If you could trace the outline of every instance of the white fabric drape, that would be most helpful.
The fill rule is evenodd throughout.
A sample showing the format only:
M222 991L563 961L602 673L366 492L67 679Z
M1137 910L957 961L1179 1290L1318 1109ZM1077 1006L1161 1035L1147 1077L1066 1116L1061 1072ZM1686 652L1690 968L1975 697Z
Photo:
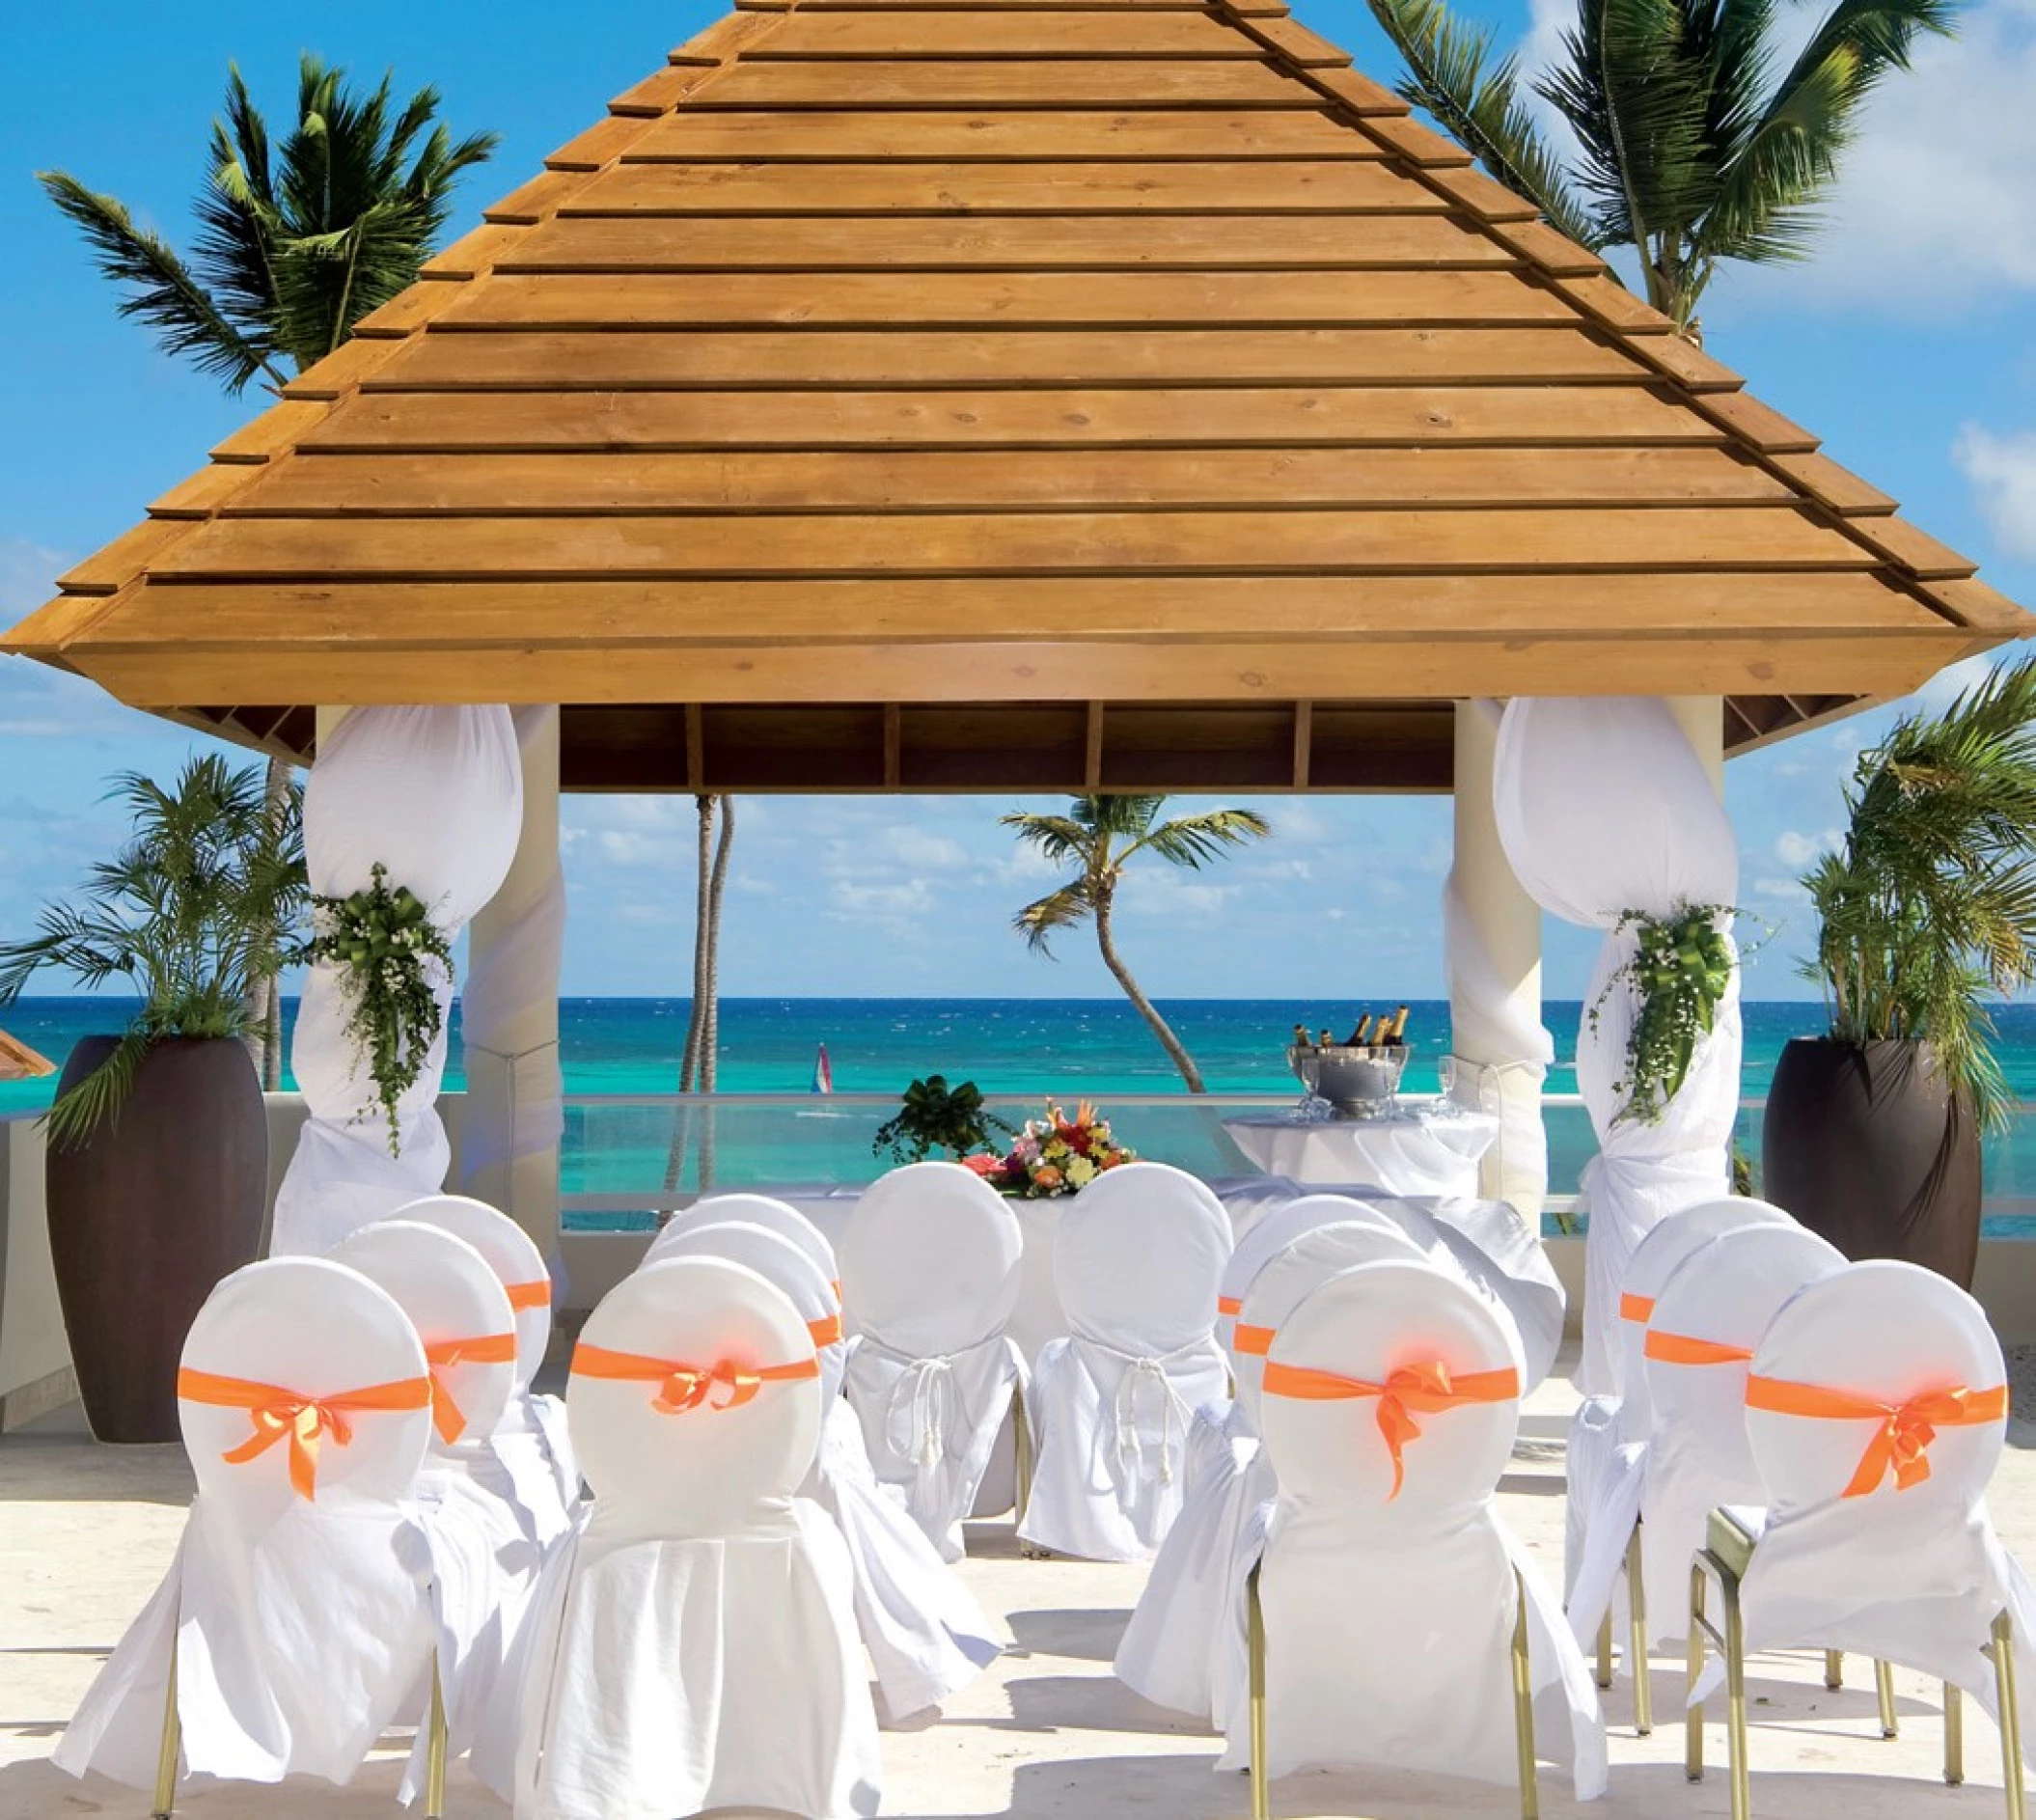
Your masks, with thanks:
M1686 1081L1656 1123L1618 1119L1634 1006L1629 990L1605 987L1637 951L1637 936L1616 924L1628 911L1663 918L1693 905L1731 905L1738 892L1738 861L1731 827L1705 767L1665 704L1655 698L1518 698L1508 703L1500 724L1495 768L1495 810L1505 854L1525 889L1545 908L1575 924L1608 930L1589 986L1577 1045L1577 1078L1601 1146L1582 1177L1583 1201L1588 1214L1583 1356L1576 1382L1587 1395L1613 1388L1609 1349L1625 1265L1639 1238L1668 1212L1724 1193L1729 1184L1728 1145L1739 1104L1741 1029L1737 967L1710 1034L1699 1043Z
M383 865L390 889L404 885L428 907L433 924L451 938L497 891L513 858L521 822L521 771L514 727L506 706L371 706L352 710L323 744L306 785L304 821L307 867L315 895L343 897L371 885L373 865ZM435 1108L447 1055L443 1024L426 1064L398 1106L396 1147L362 1056L346 1029L351 1007L341 969L321 962L308 971L292 1042L292 1067L310 1116L277 1194L271 1253L322 1253L356 1228L443 1186L451 1151ZM450 1012L454 983L448 974L435 983L442 1018Z

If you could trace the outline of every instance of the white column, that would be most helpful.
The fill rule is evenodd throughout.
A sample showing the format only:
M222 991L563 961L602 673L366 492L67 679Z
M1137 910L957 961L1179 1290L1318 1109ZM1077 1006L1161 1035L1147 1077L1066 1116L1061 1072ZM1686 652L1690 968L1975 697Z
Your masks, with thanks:
M523 772L523 821L515 857L501 889L472 921L467 976L461 998L462 1041L467 1086L460 1152L460 1191L507 1211L555 1260L560 1227L560 1143L563 1131L562 1077L559 1054L559 988L565 903L559 846L559 708L548 705L513 709Z
M1665 703L1689 739L1721 798L1723 791L1723 704L1720 696L1673 696L1664 698Z
M1502 1134L1483 1162L1481 1187L1487 1197L1509 1200L1537 1227L1547 1190L1547 1146L1541 1113L1541 1088L1554 1052L1552 1040L1541 1021L1541 909L1517 881L1499 841L1493 798L1493 768L1499 715L1496 703L1464 700L1455 705L1454 862L1444 894L1445 954L1451 1008L1452 1043L1461 1074L1472 1078L1458 1094L1499 1114Z

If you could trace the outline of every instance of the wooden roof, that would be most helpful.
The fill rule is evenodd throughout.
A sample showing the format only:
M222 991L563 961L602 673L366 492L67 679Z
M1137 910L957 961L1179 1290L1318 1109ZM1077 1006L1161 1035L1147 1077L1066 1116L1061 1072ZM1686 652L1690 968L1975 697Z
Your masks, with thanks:
M1783 419L1276 3L1177 0L754 0L679 49L243 431L128 534L75 568L6 647L84 673L124 701L279 750L309 751L315 702L563 701L568 788L1447 787L1453 698L1559 692L1722 693L1735 749L1888 696L2036 624Z
M56 1064L5 1032L0 1030L0 1083L45 1076L58 1072Z

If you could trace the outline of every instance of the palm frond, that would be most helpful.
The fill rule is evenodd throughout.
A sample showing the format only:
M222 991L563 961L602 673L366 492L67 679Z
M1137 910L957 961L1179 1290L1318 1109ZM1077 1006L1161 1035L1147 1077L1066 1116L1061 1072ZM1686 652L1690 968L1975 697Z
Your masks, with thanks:
M62 1150L76 1147L103 1124L115 1121L131 1091L141 1064L156 1038L136 1026L124 1033L103 1062L54 1101L41 1119L52 1147Z
M1020 841L1038 848L1044 856L1058 865L1077 864L1086 867L1092 847L1091 831L1070 817L1040 813L1013 813L1000 817L1000 825L1015 830Z
M1013 927L1027 936L1029 949L1051 957L1050 940L1053 934L1078 925L1091 917L1094 907L1089 886L1085 878L1067 884L1025 906L1013 919Z
M1120 857L1124 861L1141 851L1149 851L1171 864L1195 869L1231 850L1270 837L1273 829L1265 817L1251 810L1219 809L1170 819L1148 832Z
M1568 174L1519 93L1519 60L1508 56L1488 67L1494 34L1454 18L1442 0L1370 0L1371 11L1407 64L1409 74L1396 88L1404 99L1422 108L1479 160L1493 177L1535 207L1557 231L1593 251L1606 244L1601 230L1577 198Z
M236 395L259 373L281 385L285 377L273 363L273 344L231 319L173 248L160 235L138 227L124 205L111 196L95 192L67 172L47 171L38 179L58 208L83 232L100 274L128 292L118 305L119 314L151 326L166 353L192 359L200 370L221 379Z

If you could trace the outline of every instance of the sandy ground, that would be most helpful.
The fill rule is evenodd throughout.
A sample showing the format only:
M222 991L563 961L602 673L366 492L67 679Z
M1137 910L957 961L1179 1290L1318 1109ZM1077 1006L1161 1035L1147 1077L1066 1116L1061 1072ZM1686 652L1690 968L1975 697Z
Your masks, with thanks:
M920 1820L1083 1820L1149 1815L1161 1820L1238 1820L1250 1810L1244 1777L1212 1773L1218 1743L1191 1723L1142 1702L1113 1678L1110 1659L1144 1578L1142 1567L1019 1559L1006 1524L977 1525L963 1572L987 1609L1004 1616L1013 1647L936 1723L886 1734L885 1814ZM176 1543L191 1486L180 1449L100 1449L83 1436L74 1416L0 1440L0 1820L146 1815L148 1797L100 1782L80 1784L50 1767L46 1754L103 1657L162 1574ZM1941 1785L1940 1698L1936 1685L1898 1671L1899 1739L1880 1739L1869 1665L1850 1662L1847 1687L1828 1694L1815 1656L1773 1654L1752 1662L1754 1812L1765 1820L1922 1820L2002 1811L1996 1733L1967 1702L1966 1787ZM1625 1678L1607 1696L1612 1767L1608 1798L1580 1809L1555 1772L1543 1777L1542 1814L1649 1820L1727 1813L1721 1726L1711 1727L1712 1776L1692 1786L1682 1774L1681 1661L1663 1655L1654 1664L1658 1731L1636 1738ZM1274 1790L1280 1820L1499 1820L1518 1811L1512 1790L1393 1774L1341 1773L1290 1778ZM1575 1393L1557 1377L1532 1398L1500 1503L1554 1581L1560 1573L1563 1433ZM319 1784L187 1790L178 1811L195 1816L323 1820L389 1812L397 1773L393 1751L345 1791ZM2026 1562L2036 1558L2036 1425L2018 1421L1991 1503L2005 1539ZM457 1768L447 1808L451 1820L500 1820L506 1809Z

